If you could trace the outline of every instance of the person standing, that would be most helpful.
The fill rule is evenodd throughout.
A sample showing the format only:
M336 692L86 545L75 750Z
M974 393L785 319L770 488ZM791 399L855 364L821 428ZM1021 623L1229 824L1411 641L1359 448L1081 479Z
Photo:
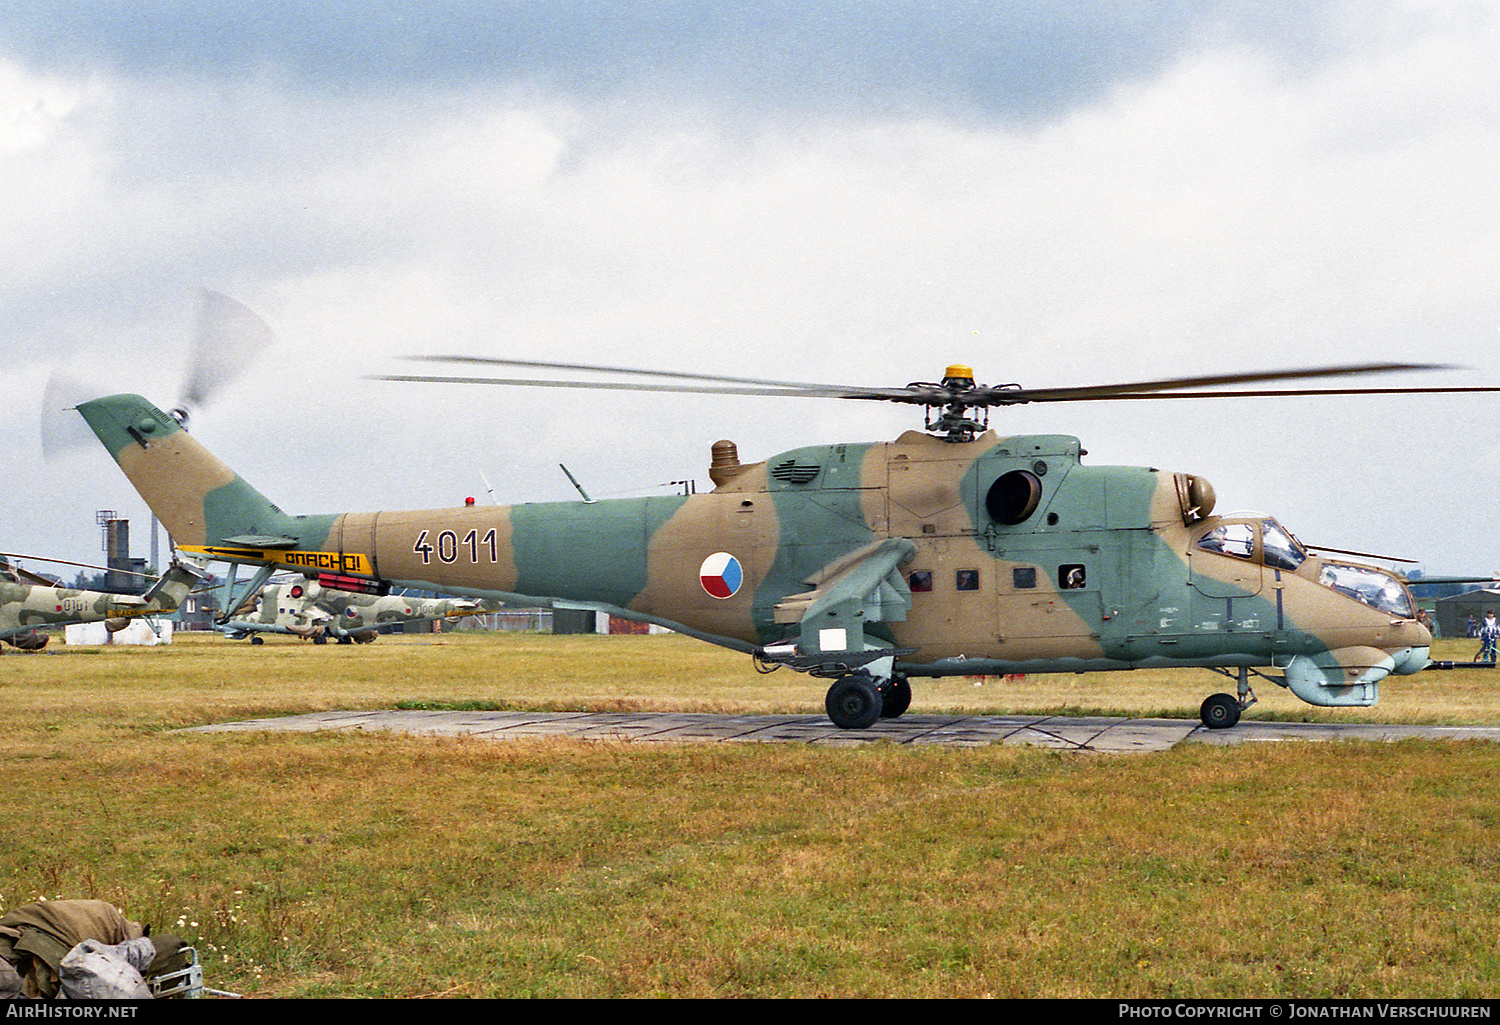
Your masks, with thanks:
M1497 662L1497 643L1500 643L1500 622L1497 621L1493 610L1487 610L1485 619L1479 629L1479 638L1482 642L1478 660L1493 663Z

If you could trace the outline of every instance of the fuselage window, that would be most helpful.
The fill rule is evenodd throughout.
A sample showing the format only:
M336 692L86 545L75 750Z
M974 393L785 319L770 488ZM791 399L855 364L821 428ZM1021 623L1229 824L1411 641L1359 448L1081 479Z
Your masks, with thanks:
M911 573L909 579L909 584L911 592L931 592L933 588L933 579L932 572L919 570Z
M1034 589L1037 585L1037 571L1035 567L1013 567L1013 586L1017 589Z
M979 571L975 569L961 569L956 572L955 585L957 591L979 591Z
M1058 585L1060 589L1082 589L1086 587L1086 572L1084 566L1075 564L1061 565L1058 571Z
M1201 549L1243 559L1253 559L1255 535L1253 526L1247 523L1232 523L1219 526L1204 535L1196 544Z

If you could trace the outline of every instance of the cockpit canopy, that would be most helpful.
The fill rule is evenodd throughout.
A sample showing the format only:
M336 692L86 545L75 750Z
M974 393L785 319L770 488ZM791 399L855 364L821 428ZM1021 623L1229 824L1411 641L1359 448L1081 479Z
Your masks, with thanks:
M1307 563L1310 557L1301 544L1273 518L1256 514L1241 514L1224 519L1199 537L1195 544L1199 549L1293 573ZM1407 619L1415 618L1415 610L1410 593L1403 582L1390 573L1373 567L1317 559L1318 583L1378 610Z
M1381 611L1407 619L1416 618L1410 593L1404 584L1392 575L1370 567L1325 561L1320 571L1319 583Z
M1291 534L1272 518L1246 516L1221 523L1200 537L1196 544L1200 549L1264 564L1270 568L1295 571L1308 559L1307 553Z

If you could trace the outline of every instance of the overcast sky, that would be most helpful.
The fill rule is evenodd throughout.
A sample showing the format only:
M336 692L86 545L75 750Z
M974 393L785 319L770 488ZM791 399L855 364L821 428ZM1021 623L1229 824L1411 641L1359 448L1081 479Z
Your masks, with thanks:
M560 461L595 495L671 493L665 482L706 477L711 442L730 437L748 462L803 444L889 440L920 421L910 408L800 399L684 398L375 382L364 374L414 371L401 354L454 352L868 385L937 379L948 362L969 362L984 382L1075 386L1174 375L1386 360L1463 364L1468 370L1383 378L1382 384L1500 384L1500 5L1489 2L808 3L89 3L32 2L0 12L0 331L8 421L0 548L84 561L101 557L96 509L131 517L141 555L147 510L97 446L43 460L38 429L48 380L177 402L186 376L199 288L218 289L258 312L277 341L195 414L194 434L286 510L302 513L457 505L492 482L500 502L572 499ZM1208 476L1225 509L1270 511L1308 543L1409 557L1433 573L1500 570L1500 396L1203 401L1028 407L994 414L1000 432L1078 434L1093 464L1149 465Z

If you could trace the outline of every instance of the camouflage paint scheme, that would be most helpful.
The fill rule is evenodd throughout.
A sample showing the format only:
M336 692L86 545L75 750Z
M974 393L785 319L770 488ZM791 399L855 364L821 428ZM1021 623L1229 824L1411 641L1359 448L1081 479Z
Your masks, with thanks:
M232 619L220 627L229 637L240 639L264 632L283 633L320 640L332 637L343 643L373 643L381 626L457 618L487 610L480 602L468 599L430 598L366 594L323 587L314 579L265 587L257 598L253 614L248 617Z
M130 618L175 611L199 578L197 574L179 566L173 566L145 596L23 584L0 581L0 637L28 650L44 647L46 638L34 639L30 633L38 628L57 627L78 623L106 621L115 629L123 628Z
M981 435L958 443L911 430L892 443L815 446L785 452L761 463L740 464L729 443L715 445L712 493L671 497L309 516L286 515L143 398L124 394L83 404L80 411L146 501L185 551L227 561L307 566L386 579L397 585L529 605L587 606L654 623L771 661L833 677L865 667L886 683L908 677L1201 666L1230 671L1273 666L1286 675L1268 677L1317 705L1372 704L1385 674L1416 672L1428 664L1428 635L1402 582L1382 571L1349 567L1359 584L1386 593L1386 605L1326 584L1333 563L1298 549L1295 568L1271 565L1264 539L1269 517L1214 517L1196 478L1144 468L1084 466L1076 437ZM991 506L1002 477L1030 488L1031 507L1017 524L1002 522ZM741 569L739 587L716 597L699 576L730 555ZM1225 525L1250 539L1240 558L1199 547L1199 540Z

